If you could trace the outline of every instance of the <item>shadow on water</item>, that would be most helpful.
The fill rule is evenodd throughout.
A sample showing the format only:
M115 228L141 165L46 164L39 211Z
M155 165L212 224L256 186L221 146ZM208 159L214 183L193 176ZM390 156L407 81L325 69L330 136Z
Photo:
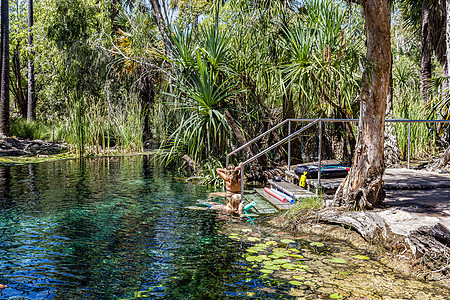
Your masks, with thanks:
M332 266L356 255L347 246L330 242L313 244L306 238L289 237L294 243L286 240L286 233L271 229L258 220L254 224L213 211L186 209L205 199L210 191L206 187L189 184L176 179L178 175L169 170L155 169L146 155L124 158L107 158L64 161L0 168L0 283L9 287L0 291L0 299L136 299L146 297L154 299L222 299L237 298L286 299L299 297L314 298L318 296L326 299L334 293L343 297L363 295L374 298L376 293L387 293L385 289L377 290L372 294L363 294L364 288L357 285L353 277L346 274L350 271L366 277L365 267L388 278L393 273L371 260L369 265L357 260L354 265ZM403 286L391 284L397 288Z

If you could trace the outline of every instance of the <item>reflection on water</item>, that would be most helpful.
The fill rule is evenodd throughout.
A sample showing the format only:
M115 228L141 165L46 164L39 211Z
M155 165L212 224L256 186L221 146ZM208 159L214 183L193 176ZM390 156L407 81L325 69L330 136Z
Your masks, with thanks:
M222 299L241 297L268 299L287 299L299 297L327 297L336 293L344 297L382 296L389 289L379 289L374 285L372 294L364 293L365 287L359 287L354 277L336 272L336 268L330 270L326 255L306 255L311 249L298 239L284 248L298 248L309 261L309 270L301 271L272 266L273 272L262 272L264 262L250 259L248 249L259 243L251 237L265 241L278 240L286 233L274 232L260 223L252 224L243 219L219 218L216 211L189 210L185 207L196 205L198 200L206 199L209 191L205 187L188 184L175 179L176 175L164 170L153 169L144 155L130 158L111 158L53 162L31 165L0 168L0 283L9 287L0 291L0 299L137 299L145 296L154 299ZM397 275L372 260L370 265L362 265L357 271L368 281L373 280L372 274L387 280L387 286L412 290L411 286L421 286L420 290L427 295L429 285L406 280L398 280ZM344 245L327 243L334 249L344 257L352 250ZM256 255L273 255L274 246L257 248ZM304 277L299 285L292 285L293 276ZM289 263L298 263L295 256L288 256ZM330 274L341 281L329 282ZM440 290L436 288L434 296L439 297ZM292 272L306 272L302 276ZM275 252L280 256L287 253ZM303 284L309 281L314 285Z

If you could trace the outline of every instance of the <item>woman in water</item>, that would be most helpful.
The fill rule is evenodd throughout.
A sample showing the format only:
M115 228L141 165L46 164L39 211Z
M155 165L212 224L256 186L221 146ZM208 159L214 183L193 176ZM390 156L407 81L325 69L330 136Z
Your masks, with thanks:
M225 187L227 192L227 196L230 196L234 194L240 194L241 190L241 173L240 171L242 163L240 163L236 168L233 164L228 165L227 169L219 168L216 169L216 171L221 178L225 181Z
M218 210L229 213L243 214L243 203L241 200L241 195L239 194L235 194L230 197L230 199L226 205L220 204L213 202L202 202L202 204L207 205L209 209Z

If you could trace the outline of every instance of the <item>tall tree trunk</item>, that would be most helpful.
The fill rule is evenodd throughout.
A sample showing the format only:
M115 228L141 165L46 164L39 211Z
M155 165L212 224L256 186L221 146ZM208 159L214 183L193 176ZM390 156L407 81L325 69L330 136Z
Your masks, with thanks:
M225 110L224 115L227 121L230 126L232 131L234 134L240 145L244 145L248 142L243 133L239 128L234 119L229 110ZM247 159L255 155L254 154L254 153L250 146L248 146L242 150L246 151L245 152L245 156Z
M382 178L384 171L384 136L386 103L389 90L391 63L390 18L390 4L388 0L364 0L362 4L365 17L367 52L367 60L374 63L375 70L367 69L364 79L364 84L361 91L361 108L357 144L352 166L347 177L337 190L334 200L334 205L343 206L349 209L365 209L377 206L384 200L384 193L382 187Z
M445 27L446 33L445 37L446 49L446 75L449 76L450 58L450 0L446 0L446 12ZM448 85L448 80L446 80L446 81Z
M142 106L143 128L143 143L149 142L151 138L150 119L150 109L154 103L155 93L154 79L152 75L152 70L148 70L146 66L141 66L136 69L137 83L137 87L139 99Z
M1 0L1 65L0 88L1 88L0 95L0 136L9 136L9 111L10 107L9 90L9 33L9 0Z
M150 0L150 1L152 8L152 15L158 27L160 33L163 39L166 55L171 55L172 53L172 46L166 26L163 16L161 12L161 7L159 1L160 0Z
M18 41L14 50L13 59L12 70L14 74L16 80L15 84L15 88L12 84L12 89L13 95L15 94L16 101L22 118L26 118L27 116L27 105L25 97L23 92L22 85L22 79L20 62L19 53L19 43Z
M110 15L111 20L111 24L112 28L111 35L114 35L116 32L117 28L115 20L117 13L116 6L118 2L118 0L111 0L111 17Z
M421 85L422 103L428 103L428 97L429 81L431 77L431 47L429 37L429 22L430 8L427 0L423 0L422 5L422 13L421 36Z
M291 88L288 88L283 96L283 120L288 119L295 119L295 112L293 100L293 96ZM300 143L298 137L294 137L296 138L291 139L291 164L295 164L301 162L302 154L300 148ZM296 122L291 122L291 129L290 133L295 132L295 128ZM284 136L287 137L288 135L288 124L284 128ZM287 155L286 157L286 163L287 161ZM279 149L281 150L281 146ZM287 150L287 145L286 148Z
M27 121L32 121L36 119L36 106L35 87L34 64L34 60L33 39L32 33L33 21L33 0L28 0L28 46L31 54L28 63L28 90L27 113Z

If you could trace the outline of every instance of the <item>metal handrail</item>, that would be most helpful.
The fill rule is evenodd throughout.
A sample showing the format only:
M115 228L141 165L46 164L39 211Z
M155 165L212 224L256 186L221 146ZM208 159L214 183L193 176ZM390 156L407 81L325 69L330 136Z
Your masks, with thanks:
M307 125L296 131L285 138L274 144L262 151L250 158L243 162L242 162L240 170L241 184L241 201L243 201L244 197L244 166L257 159L261 156L265 154L274 148L277 147L282 144L289 140L293 137L299 134L315 124L320 121L320 119L316 119Z
M241 150L247 147L251 144L283 125L287 122L289 122L288 136L290 133L290 122L311 122L317 119L285 119L285 120L268 130L256 137L250 141L229 153L226 157L226 168L228 165L229 157L235 154ZM398 119L386 119L385 122L404 122L417 123L421 122L428 123L443 123L450 122L450 120L420 120ZM337 122L359 122L359 119L320 119L321 121L326 122L330 122L334 123ZM289 146L288 148L290 148L290 144Z
M286 119L280 123L238 148L231 152L226 157L226 167L228 167L229 157L234 154L245 148L274 130L288 122L288 136L285 138L274 144L250 158L241 164L241 168L240 172L241 176L241 199L243 199L244 194L243 173L245 165L255 160L269 151L287 141L288 141L288 169L290 169L290 142L291 138L319 122L319 137L318 160L318 168L321 169L322 133L322 122L329 122L333 123L340 122L359 122L361 119L322 119ZM402 123L408 123L408 155L407 168L410 168L411 138L411 123L450 123L450 120L421 120L399 119L385 119L385 122ZM291 134L291 122L312 122ZM320 186L321 173L319 170L318 175L318 186Z
M229 157L234 154L245 148L254 142L258 140L274 130L287 122L291 120L290 119L286 119L277 125L266 131L250 141L238 148L233 151L226 156L226 167L228 167L228 165Z

